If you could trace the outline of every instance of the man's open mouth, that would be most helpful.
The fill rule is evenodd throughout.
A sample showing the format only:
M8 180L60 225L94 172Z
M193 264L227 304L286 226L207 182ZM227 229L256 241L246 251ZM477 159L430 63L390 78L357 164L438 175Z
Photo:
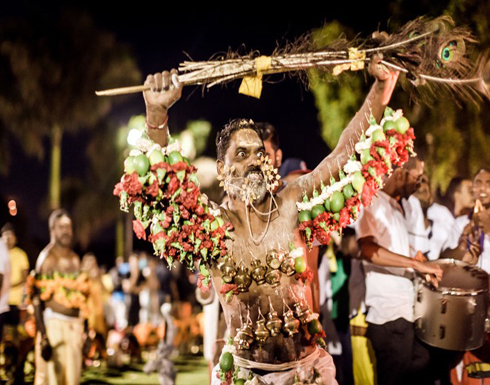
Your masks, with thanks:
M263 175L261 171L257 171L256 170L248 172L246 177L251 181L256 181L261 180L263 179Z

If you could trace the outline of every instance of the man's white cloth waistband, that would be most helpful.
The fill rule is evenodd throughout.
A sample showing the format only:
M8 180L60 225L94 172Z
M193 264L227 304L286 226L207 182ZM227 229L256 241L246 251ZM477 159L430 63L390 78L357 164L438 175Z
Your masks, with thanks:
M293 385L297 374L301 381L303 376L307 376L309 371L314 368L322 375L322 382L319 384L330 385L338 385L335 376L336 372L332 357L324 350L317 347L314 352L301 360L280 364L266 364L248 360L238 357L234 355L234 365L241 368L251 370L256 379L251 383L256 384L275 385L273 384ZM212 385L218 385L221 383L219 379L216 375L219 369L219 364L213 369L212 378ZM260 375L253 373L253 370L261 370L270 372L264 375Z

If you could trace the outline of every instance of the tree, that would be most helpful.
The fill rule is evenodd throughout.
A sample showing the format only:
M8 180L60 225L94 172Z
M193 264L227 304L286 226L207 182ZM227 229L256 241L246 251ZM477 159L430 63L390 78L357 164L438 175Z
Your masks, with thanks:
M414 127L417 138L416 145L425 156L426 170L430 174L433 191L439 187L443 192L453 176L460 175L472 175L481 167L490 162L490 154L487 150L490 145L490 113L488 108L489 100L484 100L479 108L470 102L460 102L460 106L447 95L442 95L428 105L411 100L408 95L399 91L394 94L390 105L396 108L402 108ZM319 113L319 119L322 129L322 135L329 147L334 148L342 131L361 103L361 99L365 93L362 88L362 75L354 73L348 77L343 73L336 82L323 82L331 79L326 75L311 70L309 76L311 87ZM490 27L488 23L490 16L490 3L473 0L466 1L456 0L441 2L409 1L401 0L390 4L392 15L389 22L391 29L395 31L408 21L420 16L420 8L433 17L443 14L452 16L457 25L468 25L473 31L480 42L478 50L485 53L490 47ZM351 30L357 30L357 26L333 22L327 24L313 34L314 42L320 46L328 43L343 33L352 38Z
M41 160L44 156L43 139L48 138L50 143L51 160L49 198L49 205L52 209L60 207L60 178L62 138L65 132L73 133L81 129L93 127L110 111L111 103L120 99L99 98L94 95L95 89L138 83L142 77L127 47L117 42L112 34L98 30L88 15L69 11L63 11L54 17L32 17L26 20L11 20L2 24L0 28L0 81L2 85L0 92L0 120L5 128L20 141L27 154L36 156ZM3 157L8 160L8 148L2 148ZM0 142L5 144L5 134Z

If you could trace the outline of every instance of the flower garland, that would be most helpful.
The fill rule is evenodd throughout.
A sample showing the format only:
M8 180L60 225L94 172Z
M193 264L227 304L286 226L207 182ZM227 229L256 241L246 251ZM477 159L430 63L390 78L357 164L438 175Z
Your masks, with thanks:
M30 275L27 278L26 288L29 300L30 302L35 294L39 292L41 301L47 301L51 299L57 302L67 308L72 308L79 309L84 313L87 309L87 298L90 292L90 279L85 273L77 274L65 274L57 272L51 275L44 274Z
M165 149L147 139L140 139L138 143L139 150L132 150L129 157L125 160L125 173L115 187L114 194L119 197L121 210L128 212L131 205L136 219L133 222L133 229L138 238L147 240L152 243L156 255L166 259L170 268L176 260L187 265L189 269L193 270L197 261L201 274L200 285L209 289L210 282L209 273L206 267L211 261L227 254L225 239L231 238L232 225L221 218L218 210L212 210L208 205L208 200L206 194L201 194L195 168L181 153L179 143L170 139L170 144Z
M310 199L304 194L303 201L296 204L299 212L300 231L306 239L308 245L310 248L314 237L322 244L328 244L330 240L330 232L339 231L357 219L361 205L366 206L370 205L373 197L382 186L382 176L391 174L393 170L393 165L401 166L408 161L410 155L415 155L413 149L414 131L407 119L403 115L402 109L395 111L388 107L384 111L384 117L378 125L372 115L370 121L370 127L355 146L355 152L349 160L339 172L339 182L331 176L330 183L327 187L322 183L318 192L315 188Z

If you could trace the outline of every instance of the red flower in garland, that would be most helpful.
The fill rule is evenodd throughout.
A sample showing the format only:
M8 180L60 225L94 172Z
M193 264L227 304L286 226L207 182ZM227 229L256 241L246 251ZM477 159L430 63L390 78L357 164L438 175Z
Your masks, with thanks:
M147 240L146 239L146 232L140 220L133 220L133 230L138 238L139 239Z
M123 190L123 184L120 182L116 184L113 191L113 195L117 196L121 195L120 194Z
M158 183L157 180L154 180L154 181L151 185L146 188L146 194L150 196L155 197L158 195L159 189Z
M239 292L236 284L224 284L220 289L220 294L226 294L231 291L233 292L233 294L237 295Z
M372 197L376 194L378 187L374 178L368 178L363 187L361 198L362 205L366 207L370 205L372 201Z
M122 184L123 190L127 192L129 195L133 195L133 196L142 194L142 186L138 179L138 176L136 172L134 172L130 174L125 174L123 180Z
M307 284L307 282L311 282L313 279L313 273L312 271L308 266L303 273L296 273L295 275L295 279L299 281L301 281L305 284ZM327 236L329 236L328 233Z
M211 284L210 278L209 277L207 278L202 275L203 274L198 274L198 278L197 285L203 294L209 292ZM206 283L205 285L203 282L203 281Z
M353 210L351 209L355 206L357 206L358 207L360 203L359 196L357 195L353 197L352 197L346 201L345 202L345 206L349 212Z
M330 234L331 233L327 232L321 228L316 228L314 232L314 235L317 240L321 243L327 245L330 241Z
M350 212L348 208L346 207L345 207L341 209L339 217L339 227L344 228L351 223L351 218L349 212Z

